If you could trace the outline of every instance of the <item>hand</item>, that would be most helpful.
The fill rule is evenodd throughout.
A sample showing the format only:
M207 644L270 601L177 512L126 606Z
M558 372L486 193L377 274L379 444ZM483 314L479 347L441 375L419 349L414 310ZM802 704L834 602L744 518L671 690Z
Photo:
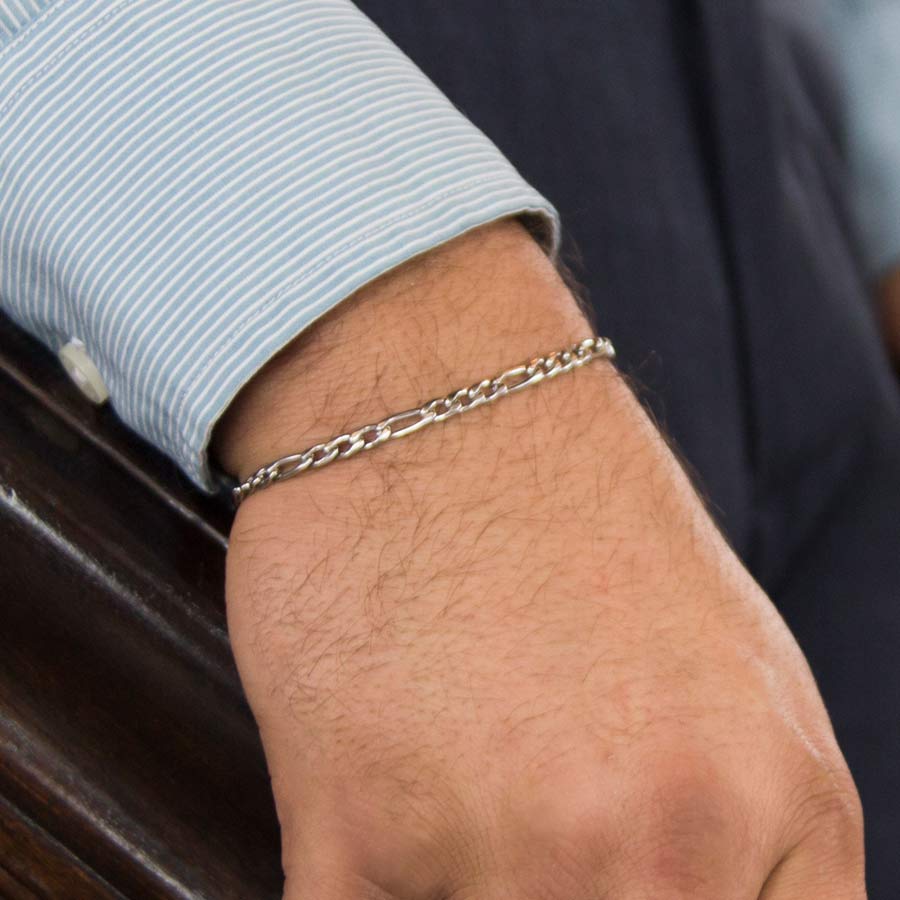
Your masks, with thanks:
M389 898L693 900L859 900L865 896L859 802L806 663L784 624L717 532L673 457L610 365L594 362L586 368L251 497L238 511L228 556L228 622L242 679L261 729L281 821L288 900L369 900ZM591 332L537 250L508 226L455 242L356 299L295 357L288 353L242 400L221 434L222 459L242 476L273 454L298 446L299 436L360 424ZM378 392L358 391L368 380L345 371L339 361L381 322L388 328L373 343L392 363L379 368ZM389 350L399 340L406 355L432 332L419 326L443 308L447 353L424 353L410 369ZM467 342L451 332L447 309L466 327L473 285L490 298ZM347 378L359 394L348 414ZM526 301L528 331L515 328ZM281 404L279 427L265 430Z

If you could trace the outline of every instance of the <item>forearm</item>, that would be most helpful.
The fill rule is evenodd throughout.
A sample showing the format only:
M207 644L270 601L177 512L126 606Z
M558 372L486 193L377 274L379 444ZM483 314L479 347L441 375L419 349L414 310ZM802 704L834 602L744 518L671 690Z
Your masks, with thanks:
M263 463L349 429L373 421L494 373L513 363L590 336L591 327L549 260L518 221L508 219L473 231L410 262L371 283L311 327L272 362L245 388L217 429L213 448L226 470L244 477ZM404 450L391 445L381 462Z
M341 593L348 582L375 592L384 559L391 558L443 604L448 599L436 583L445 576L450 554L460 567L449 579L461 585L488 532L529 535L547 514L553 520L529 560L555 564L576 548L610 559L600 577L625 578L638 557L645 578L653 567L691 566L698 549L726 550L681 468L612 364L596 363L385 445L271 487L247 500L239 510L232 533L232 546L256 545L271 567L267 582L279 567L340 567L341 577L321 581L335 632L324 634L326 642L345 629L357 629L363 611ZM479 229L378 280L324 319L253 380L223 423L216 443L224 468L243 478L269 461L493 374L513 364L592 335L592 327L549 260L518 223L510 220ZM244 563L229 569L229 595L252 605L260 590ZM500 546L493 570L502 577L524 576L519 589L527 589L528 576ZM403 603L402 592L385 591L379 603ZM579 578L595 560L572 561ZM509 529L518 516L528 527ZM732 558L732 569L747 577Z

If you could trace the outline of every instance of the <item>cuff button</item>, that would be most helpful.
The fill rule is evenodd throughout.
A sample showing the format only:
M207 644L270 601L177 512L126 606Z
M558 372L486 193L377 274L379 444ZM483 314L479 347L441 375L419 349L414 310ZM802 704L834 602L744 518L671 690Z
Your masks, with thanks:
M86 352L83 342L78 339L74 339L61 348L58 354L59 358L67 373L78 388L91 402L99 405L105 402L109 396L108 390L97 367Z

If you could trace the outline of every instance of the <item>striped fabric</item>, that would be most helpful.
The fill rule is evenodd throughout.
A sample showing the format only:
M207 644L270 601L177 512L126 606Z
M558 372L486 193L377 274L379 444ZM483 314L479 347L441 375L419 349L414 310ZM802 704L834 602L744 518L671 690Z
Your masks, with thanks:
M32 22L47 7L51 4L52 0L0 0L0 47L14 37L16 33Z
M378 29L346 0L0 0L0 302L19 323L53 348L81 339L108 386L114 408L126 423L175 459L200 488L215 490L206 452L212 428L241 386L287 342L353 291L394 266L477 225L511 214L534 213L547 230L549 253L557 251L560 227L554 210Z

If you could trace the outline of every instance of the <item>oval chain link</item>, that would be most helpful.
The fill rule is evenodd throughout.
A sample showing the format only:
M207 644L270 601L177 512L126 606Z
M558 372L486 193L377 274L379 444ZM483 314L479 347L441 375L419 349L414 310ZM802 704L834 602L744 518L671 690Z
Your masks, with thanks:
M326 442L317 444L301 452L283 457L261 468L231 492L236 506L252 494L277 482L286 480L313 468L320 468L340 459L345 459L365 450L371 449L387 441L409 435L431 424L444 421L451 417L571 370L598 358L615 359L615 349L609 340L600 336L587 339L570 347L513 367L493 377L427 402L419 407L394 414L383 420L334 437Z

